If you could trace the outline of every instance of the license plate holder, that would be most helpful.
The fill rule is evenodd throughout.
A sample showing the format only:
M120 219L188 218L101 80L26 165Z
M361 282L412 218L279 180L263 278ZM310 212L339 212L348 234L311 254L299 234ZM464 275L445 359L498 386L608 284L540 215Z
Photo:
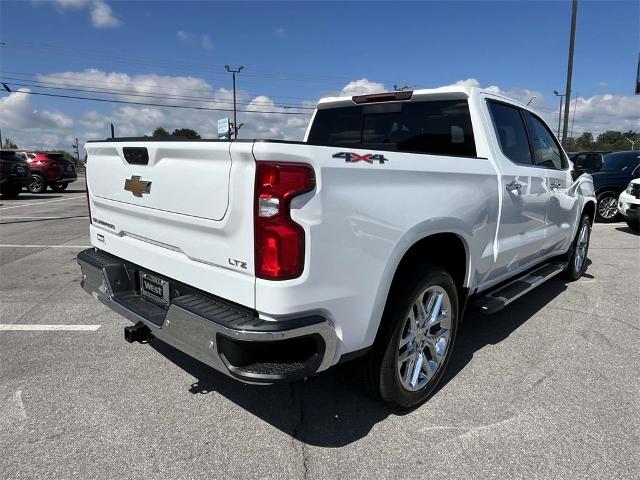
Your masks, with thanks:
M140 290L142 298L148 299L165 307L168 307L170 302L170 293L169 282L154 275L146 272L140 272Z

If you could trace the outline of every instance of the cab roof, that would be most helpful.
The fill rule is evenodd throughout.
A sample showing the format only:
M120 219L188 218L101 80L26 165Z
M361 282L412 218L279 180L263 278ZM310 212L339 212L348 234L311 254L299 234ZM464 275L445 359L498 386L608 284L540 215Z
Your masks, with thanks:
M422 89L388 92L379 92L352 96L326 97L319 100L317 107L319 109L368 103L377 103L381 101L417 101L424 100L424 97L433 97L441 99L468 98L482 93L496 97L517 105L528 108L529 107L509 97L500 94L491 89L483 89L478 87L459 85L452 85L430 89ZM387 98L383 100L374 99L367 101L366 97L389 97L406 94L410 98Z

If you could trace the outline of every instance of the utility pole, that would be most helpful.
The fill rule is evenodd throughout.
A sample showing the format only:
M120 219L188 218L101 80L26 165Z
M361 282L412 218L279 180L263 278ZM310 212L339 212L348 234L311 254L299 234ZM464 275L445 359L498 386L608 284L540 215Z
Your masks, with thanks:
M561 123L562 113L562 109L563 97L566 95L560 94L555 90L554 89L553 93L560 98L558 120L557 137L559 141L560 139L560 133Z
M1 129L0 132L0 148L4 147L3 146L2 142L2 138Z
M572 14L570 38L569 53L567 72L567 79L565 93L565 105L563 131L563 145L566 145L569 119L570 97L571 97L572 77L574 50L575 36L577 11L578 5L578 0L572 0Z
M233 83L233 127L234 139L237 139L238 131L240 127L238 126L237 121L236 96L236 73L240 73L245 67L241 66L236 69L232 69L229 65L225 65L226 72L232 73Z
M74 153L76 154L77 162L77 166L81 165L80 164L79 149L78 139L76 136L75 140L75 144L72 145L74 149Z

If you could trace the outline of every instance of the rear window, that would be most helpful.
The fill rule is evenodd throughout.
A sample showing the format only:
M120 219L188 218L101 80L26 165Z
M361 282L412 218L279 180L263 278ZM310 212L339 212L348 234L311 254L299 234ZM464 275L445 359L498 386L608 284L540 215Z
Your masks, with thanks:
M1 151L0 153L0 157L2 160L9 161L22 161L16 154L14 151Z
M640 162L640 152L635 152L617 152L604 155L603 160L603 170L617 172L631 172Z
M442 100L436 101L394 102L322 109L317 112L308 137L308 143L317 145L399 151L404 152L476 157L476 150L468 104L466 100Z

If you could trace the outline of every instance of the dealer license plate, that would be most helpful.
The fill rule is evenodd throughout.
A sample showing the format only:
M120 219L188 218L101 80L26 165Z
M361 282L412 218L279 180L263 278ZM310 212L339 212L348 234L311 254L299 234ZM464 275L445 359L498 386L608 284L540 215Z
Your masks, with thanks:
M144 272L140 272L141 296L163 305L168 306L170 302L169 287L169 282L166 281L154 275Z

